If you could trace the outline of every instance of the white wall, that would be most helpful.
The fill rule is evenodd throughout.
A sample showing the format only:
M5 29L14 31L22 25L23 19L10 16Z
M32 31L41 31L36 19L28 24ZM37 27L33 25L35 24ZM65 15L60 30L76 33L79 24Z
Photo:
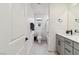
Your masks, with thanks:
M56 51L56 34L57 32L61 33L65 33L65 32L67 28L67 4L50 4L50 10L49 19L50 17L49 22L49 28L48 41L48 50L51 51ZM62 22L58 22L58 19L62 19Z

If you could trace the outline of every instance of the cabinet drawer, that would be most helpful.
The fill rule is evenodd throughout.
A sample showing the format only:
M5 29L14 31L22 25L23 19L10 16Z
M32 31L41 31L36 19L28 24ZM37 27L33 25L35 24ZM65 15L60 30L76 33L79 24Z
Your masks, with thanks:
M67 44L73 47L73 41L69 39L65 38L64 42L65 40L65 44Z
M61 47L61 53L59 54L64 55L64 47L65 46Z
M74 48L78 50L79 50L79 43L75 42L74 43Z
M71 55L73 54L73 48L70 46L66 44L65 45L65 55L68 55L66 54Z
M79 55L79 51L75 49L74 50L74 55Z
M63 42L65 38L63 36L56 34L56 38L61 39Z

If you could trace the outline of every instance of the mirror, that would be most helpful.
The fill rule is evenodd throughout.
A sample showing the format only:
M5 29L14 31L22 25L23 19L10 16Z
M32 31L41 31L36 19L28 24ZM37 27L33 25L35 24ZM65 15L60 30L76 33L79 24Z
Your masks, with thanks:
M68 8L68 29L71 30L71 28L74 32L75 31L75 29L79 30L79 4L77 3L72 3L70 4L69 4L67 8Z

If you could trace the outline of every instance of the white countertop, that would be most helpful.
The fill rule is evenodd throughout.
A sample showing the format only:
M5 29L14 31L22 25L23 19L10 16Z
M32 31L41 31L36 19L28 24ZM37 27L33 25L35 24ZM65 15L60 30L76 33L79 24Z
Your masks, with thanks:
M62 36L72 40L76 42L79 42L79 35L76 34L70 35L63 33L56 33Z

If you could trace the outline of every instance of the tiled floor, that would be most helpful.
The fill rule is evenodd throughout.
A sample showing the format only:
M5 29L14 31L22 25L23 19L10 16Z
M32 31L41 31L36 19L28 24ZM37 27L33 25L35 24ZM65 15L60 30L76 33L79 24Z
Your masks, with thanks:
M56 55L56 53L54 52L48 52L47 42L46 41L42 41L40 45L37 41L35 42L34 43L34 44L30 52L30 55Z

